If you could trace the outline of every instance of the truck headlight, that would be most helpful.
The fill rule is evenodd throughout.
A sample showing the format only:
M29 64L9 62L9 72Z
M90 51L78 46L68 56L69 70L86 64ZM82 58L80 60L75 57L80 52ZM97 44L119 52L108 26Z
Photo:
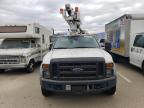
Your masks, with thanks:
M109 77L109 75L113 75L113 70L114 64L112 63L107 63L106 66L106 72L108 73L106 73Z
M22 63L26 63L26 57L21 57L21 61Z
M50 78L49 65L50 64L42 64L43 77L46 78Z

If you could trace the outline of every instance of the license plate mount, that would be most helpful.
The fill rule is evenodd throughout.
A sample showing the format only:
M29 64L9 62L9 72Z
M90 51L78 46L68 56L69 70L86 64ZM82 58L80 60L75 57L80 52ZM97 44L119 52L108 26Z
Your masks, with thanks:
M65 90L67 91L71 91L71 85L65 85Z

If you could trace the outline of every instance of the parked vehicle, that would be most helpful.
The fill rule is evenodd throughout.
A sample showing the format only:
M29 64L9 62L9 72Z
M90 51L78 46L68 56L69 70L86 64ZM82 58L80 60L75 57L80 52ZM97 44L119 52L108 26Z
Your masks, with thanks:
M42 61L43 56L48 52L49 44L50 44L49 40L49 36L53 34L52 33L51 30L48 30L44 27L36 23L30 23L28 24L16 24L4 25L0 25L0 38L1 42L0 47L0 71L4 71L6 69L15 69L22 68L26 69L27 73L28 71L29 73L34 71L34 66L36 62L41 61Z
M93 36L62 36L57 39L53 46L51 50L44 58L40 69L41 75L40 82L41 80L41 88L43 96L47 96L51 95L51 92L104 92L111 95L115 93L116 89L116 73L115 66L113 62L112 58L109 53L100 48L99 44Z
M116 19L109 23L105 25L105 29L107 40L107 41L112 44L110 45L107 44L107 45L112 47L107 50L113 55L113 57L114 61L118 63L121 58L127 58L131 64L132 64L142 69L144 73L144 28L143 30L144 24L144 15L139 15L127 14L122 16L120 18Z
M111 55L102 49L99 44L95 37L91 35L88 35L85 31L81 29L80 24L79 10L76 6L75 11L71 8L70 4L66 4L65 9L61 9L60 12L69 25L71 29L70 34L72 35L68 36L59 36L55 41L50 47L51 51L44 57L40 70L41 75L40 78L41 85L41 89L43 96L47 96L51 95L52 92L104 92L110 95L114 94L116 90L116 70ZM67 15L66 13L68 13L68 17Z

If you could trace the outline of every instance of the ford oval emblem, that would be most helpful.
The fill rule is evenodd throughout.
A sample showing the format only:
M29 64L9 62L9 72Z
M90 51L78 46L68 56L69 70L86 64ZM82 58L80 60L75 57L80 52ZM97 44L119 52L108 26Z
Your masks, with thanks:
M73 68L72 71L75 72L81 72L85 70L81 68L80 68Z

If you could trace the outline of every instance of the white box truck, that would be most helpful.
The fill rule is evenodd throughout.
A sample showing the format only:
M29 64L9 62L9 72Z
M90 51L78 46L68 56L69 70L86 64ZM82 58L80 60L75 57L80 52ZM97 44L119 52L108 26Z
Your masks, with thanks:
M42 61L43 56L48 52L48 49L50 44L49 40L49 36L52 35L52 31L49 29L49 30L46 28L42 26L37 23L27 23L22 24L10 24L4 25L6 24L0 25L0 72L1 72L7 69L15 69L22 68L26 69L27 73L28 71L29 73L34 71L34 64L39 61Z
M108 43L106 46L107 47L106 50L108 48L109 51L113 56L114 61L118 62L121 57L126 58L128 58L129 62L134 65L142 69L144 73L144 14L127 14L120 17L105 25L105 30L106 34L107 42L111 43L110 48Z

